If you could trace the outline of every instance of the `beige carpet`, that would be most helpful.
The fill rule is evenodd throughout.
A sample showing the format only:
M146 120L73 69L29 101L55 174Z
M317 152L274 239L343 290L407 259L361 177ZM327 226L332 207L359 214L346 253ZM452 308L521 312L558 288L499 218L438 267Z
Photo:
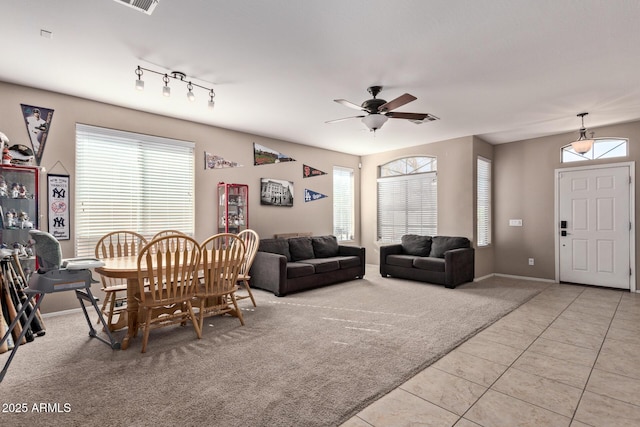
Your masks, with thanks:
M113 351L103 343L88 337L88 328L80 312L47 319L47 334L19 350L0 388L1 403L26 403L27 413L0 413L1 425L60 426L119 425L148 426L199 425L214 426L337 426L371 402L394 388L476 333L545 289L548 283L499 278L491 278L451 290L438 286L402 280L381 278L375 266L368 266L366 278L280 298L256 289L258 308L253 308L248 299L241 302L246 324L243 328L234 317L217 317L206 320L202 340L197 340L191 327L171 327L152 331L146 354L140 354L141 337L136 339L127 351ZM34 412L34 404L49 403L49 413ZM6 353L0 356L1 365L8 358Z

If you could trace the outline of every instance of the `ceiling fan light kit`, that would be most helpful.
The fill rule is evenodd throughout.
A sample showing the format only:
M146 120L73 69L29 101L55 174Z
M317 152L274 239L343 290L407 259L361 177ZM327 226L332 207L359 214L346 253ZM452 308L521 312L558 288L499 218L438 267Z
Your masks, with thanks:
M437 117L427 113L417 113L395 112L393 110L417 99L415 96L406 93L388 102L383 99L378 99L377 96L382 89L382 86L372 86L367 89L373 98L365 101L360 105L355 104L343 99L335 99L334 101L347 107L365 112L368 115L362 115L327 121L326 123L334 123L352 118L361 118L363 122L369 130L374 132L380 129L389 118L405 119L417 124L423 123L427 121L439 120Z
M374 132L379 129L384 125L388 119L387 116L380 114L370 114L360 119L370 130Z
M584 126L584 116L589 115L588 111L583 113L577 114L577 117L580 117L582 121L581 127L579 131L579 138L575 141L571 143L571 145L575 152L582 155L586 153L592 149L594 142L593 138L589 139L586 135L587 130Z
M144 85L145 83L142 77L145 71L154 74L162 76L162 80L164 84L162 91L163 96L167 97L171 97L171 90L169 83L172 79L176 81L185 83L187 90L187 99L192 102L195 101L196 97L193 91L194 87L198 87L207 91L209 96L208 107L212 110L215 104L214 100L215 94L214 89L193 83L187 79L187 75L185 73L177 71L172 71L168 73L164 73L139 66L136 67L135 72L137 79L135 85L136 89L140 91L144 90Z

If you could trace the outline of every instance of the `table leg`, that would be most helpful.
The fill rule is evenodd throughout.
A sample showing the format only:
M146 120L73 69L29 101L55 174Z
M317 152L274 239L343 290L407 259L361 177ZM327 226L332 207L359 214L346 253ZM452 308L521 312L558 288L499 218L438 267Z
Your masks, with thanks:
M122 340L122 350L128 349L129 341L137 335L138 325L138 311L139 309L138 302L135 298L135 295L138 290L138 282L137 278L129 278L127 281L127 312L128 328L126 337Z

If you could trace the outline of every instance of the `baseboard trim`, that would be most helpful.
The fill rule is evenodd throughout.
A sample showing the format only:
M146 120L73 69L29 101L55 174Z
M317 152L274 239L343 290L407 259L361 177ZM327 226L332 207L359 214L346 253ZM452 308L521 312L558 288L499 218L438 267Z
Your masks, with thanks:
M81 307L77 308L59 311L47 313L42 313L42 317L45 318L51 317L55 317L68 314L80 312L83 311Z
M556 280L552 279L546 279L535 277L531 277L515 275L511 275L498 273L494 273L494 276L524 280L537 281L549 283L558 283Z

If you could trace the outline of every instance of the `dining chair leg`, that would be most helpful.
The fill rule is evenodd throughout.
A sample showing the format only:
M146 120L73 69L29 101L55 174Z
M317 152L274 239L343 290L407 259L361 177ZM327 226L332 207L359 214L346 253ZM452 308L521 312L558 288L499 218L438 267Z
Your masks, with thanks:
M141 353L145 353L149 337L150 331L150 327L152 311L151 309L145 309L146 313L145 323L144 327L143 338Z
M236 298L235 293L231 293L230 295L238 318L240 321L242 326L244 326L244 322L242 314L238 306Z
M203 328L204 314L204 299L200 298L199 310L197 318L197 319L199 326L200 331L202 332Z
M249 296L254 307L256 307L256 303L250 287L249 285L249 281L245 279L246 280L242 280L244 286Z
M191 321L193 325L197 335L197 338L200 339L202 338L202 329L199 324L199 322L195 315L191 302L187 302L186 305L188 310L188 314Z

